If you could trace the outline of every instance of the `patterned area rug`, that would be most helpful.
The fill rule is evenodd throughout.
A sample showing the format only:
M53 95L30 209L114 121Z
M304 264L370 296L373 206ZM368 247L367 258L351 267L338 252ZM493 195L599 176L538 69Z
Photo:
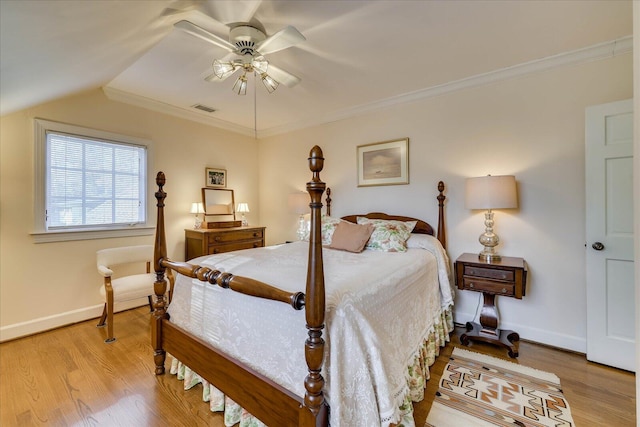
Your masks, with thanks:
M439 389L427 419L426 427L453 427L504 426L536 427L540 426L575 427L570 411L569 406L563 395L558 377L552 374L493 357L455 348L440 380Z

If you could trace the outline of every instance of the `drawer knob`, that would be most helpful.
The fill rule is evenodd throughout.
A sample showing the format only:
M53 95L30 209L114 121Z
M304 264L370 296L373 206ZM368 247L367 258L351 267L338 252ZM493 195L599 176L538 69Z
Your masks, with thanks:
M474 283L470 283L469 286L470 288L474 288L474 286L475 288Z
M221 239L220 236L217 236L213 239L217 242L220 242Z
M215 254L219 253L219 251L217 248L213 250L213 254Z
M260 247L258 243L257 242L253 244L254 249L255 248Z
M507 277L507 275L503 273L502 275L501 273L501 279L506 279Z
M502 293L506 293L507 292L506 288L503 288L502 291Z
M256 233L255 231L253 234L253 237L257 237L258 235L257 231Z

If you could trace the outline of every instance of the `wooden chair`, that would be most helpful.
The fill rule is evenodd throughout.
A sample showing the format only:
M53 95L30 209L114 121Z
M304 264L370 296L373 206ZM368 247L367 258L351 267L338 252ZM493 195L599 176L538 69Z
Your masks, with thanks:
M154 245L140 245L105 249L97 251L97 267L99 274L103 276L104 282L100 292L105 299L105 303L102 315L97 326L102 327L107 326L107 335L106 344L115 341L113 329L113 319L114 303L137 299L147 296L150 309L153 310L152 299L154 292L155 273L151 273L151 265L154 255ZM115 265L132 264L139 264L146 263L146 273L139 274L125 275L116 278L112 269ZM169 279L169 300L170 302L173 290L173 275Z

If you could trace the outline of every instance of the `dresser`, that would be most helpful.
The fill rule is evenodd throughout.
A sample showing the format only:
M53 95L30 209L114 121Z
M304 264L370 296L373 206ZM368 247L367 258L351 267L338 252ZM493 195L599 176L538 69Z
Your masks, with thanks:
M265 227L236 227L232 228L208 229L185 229L185 260L189 260L204 255L214 254L228 252L237 250L261 247L265 246Z
M513 358L518 356L518 348L519 334L511 330L498 330L498 313L495 303L496 296L510 297L518 299L522 299L526 292L527 274L527 266L524 259L515 257L504 257L500 259L487 262L479 259L478 254L464 253L455 261L456 284L459 289L468 291L481 292L483 296L483 305L480 317L480 324L473 322L466 322L467 332L460 337L462 345L468 345L470 341L480 341L499 345L508 349L509 356Z

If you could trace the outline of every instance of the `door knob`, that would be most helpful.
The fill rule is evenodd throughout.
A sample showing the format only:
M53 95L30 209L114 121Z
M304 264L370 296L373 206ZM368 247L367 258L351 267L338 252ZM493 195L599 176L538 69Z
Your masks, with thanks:
M604 245L600 242L596 242L592 244L592 248L595 250L600 251L604 249Z

